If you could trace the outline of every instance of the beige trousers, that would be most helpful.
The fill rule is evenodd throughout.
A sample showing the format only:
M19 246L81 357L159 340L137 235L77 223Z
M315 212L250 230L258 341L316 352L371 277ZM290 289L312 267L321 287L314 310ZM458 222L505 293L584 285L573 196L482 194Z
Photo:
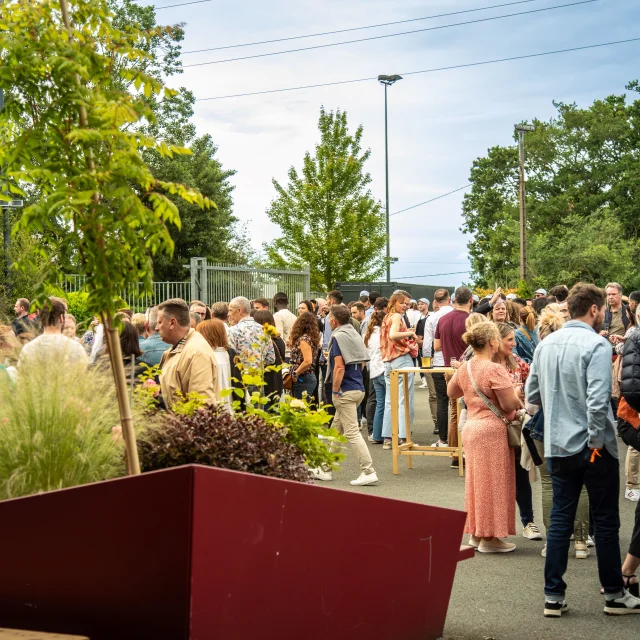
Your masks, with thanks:
M424 375L428 385L429 399L429 404L432 420L435 425L437 414L437 397L434 383L432 375L428 373L424 374Z
M374 472L371 455L359 428L357 417L357 408L364 398L364 392L358 391L345 391L340 397L333 395L333 402L335 409L335 413L332 425L337 431L345 436L355 450L358 462L363 472L369 474Z
M640 452L629 446L627 452L625 468L626 480L626 485L627 489L640 489Z

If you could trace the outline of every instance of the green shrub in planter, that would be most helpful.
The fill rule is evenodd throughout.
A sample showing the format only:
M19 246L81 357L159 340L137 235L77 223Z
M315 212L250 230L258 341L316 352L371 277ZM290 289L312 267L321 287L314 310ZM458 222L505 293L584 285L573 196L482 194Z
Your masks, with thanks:
M0 500L79 485L124 475L123 443L112 438L112 428L120 422L112 375L84 366L54 362L48 361L22 364L15 385L5 375L0 377Z
M300 450L283 439L282 430L269 425L258 415L231 414L221 406L207 406L188 415L172 416L167 414L166 420L161 426L145 430L138 438L138 447L142 471L151 471L189 464L199 464L291 480L309 482L309 476L304 457Z

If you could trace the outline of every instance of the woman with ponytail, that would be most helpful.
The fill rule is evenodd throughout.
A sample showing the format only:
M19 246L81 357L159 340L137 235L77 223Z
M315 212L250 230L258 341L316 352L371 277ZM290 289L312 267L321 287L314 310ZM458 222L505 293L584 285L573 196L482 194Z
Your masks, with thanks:
M539 341L538 337L535 332L536 319L534 311L531 307L525 306L520 309L519 315L520 319L520 323L518 328L515 332L516 344L516 351L518 356L528 364L531 364L533 357L533 353Z

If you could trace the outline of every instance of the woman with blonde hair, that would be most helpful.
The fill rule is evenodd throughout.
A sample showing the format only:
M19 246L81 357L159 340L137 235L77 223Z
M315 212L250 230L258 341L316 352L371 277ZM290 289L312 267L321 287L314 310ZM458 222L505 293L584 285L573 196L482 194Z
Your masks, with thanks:
M533 353L539 341L538 337L535 331L536 325L536 320L535 313L531 307L525 306L520 308L519 317L519 324L518 328L515 332L516 346L517 355L524 360L527 364L531 364L533 357Z
M465 531L471 535L469 544L484 553L507 553L515 550L515 545L504 542L502 538L515 535L515 468L514 451L509 447L505 420L513 419L516 410L521 404L506 369L492 360L502 345L496 324L480 322L469 329L463 336L465 343L473 348L475 356L457 370L447 387L449 397L455 399L464 397L468 412L467 421L462 435L465 452L466 469L465 482L465 509L468 513Z
M231 364L235 355L231 356L229 349L227 334L224 324L221 320L217 319L201 320L195 330L205 338L213 350L217 367L217 377L218 393L223 403L230 412L232 400L231 395L224 396L221 391L232 388L231 377L232 377Z
M410 295L404 291L397 291L391 296L387 308L387 314L382 323L381 329L380 346L385 369L385 381L386 393L382 435L384 440L383 449L391 449L391 387L390 376L391 370L414 367L414 359L418 354L418 347L415 337L415 329L407 327L404 317L410 305ZM399 377L399 409L398 414L400 443L404 444L406 440L406 427L404 389L404 385ZM408 384L410 423L412 422L414 413L414 376L408 376Z
M488 319L496 323L501 322L508 322L508 312L507 301L503 299L498 299L491 310L487 315Z

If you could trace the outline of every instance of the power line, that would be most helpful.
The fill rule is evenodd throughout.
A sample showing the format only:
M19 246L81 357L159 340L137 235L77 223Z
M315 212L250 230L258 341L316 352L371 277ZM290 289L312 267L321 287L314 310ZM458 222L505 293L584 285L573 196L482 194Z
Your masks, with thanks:
M426 201L417 204L395 212L389 215L393 216L410 210L443 198L452 194L468 188L472 184L468 184L464 186L453 190L449 192L430 199Z
M469 271L461 271L459 272L451 272L445 273L429 274L413 276L394 277L394 281L400 281L408 279L424 278L431 277L443 276L447 275L451 275L466 274L471 272Z
M639 41L640 37L628 39L551 51L477 62L429 69L419 71L405 72L399 75L413 75L458 69L493 64L552 55L615 45ZM227 95L196 99L196 101L204 101L217 100L285 92L362 82L377 80L377 76L371 77L301 86Z
M214 1L212 0L191 0L193 1L176 4L163 6L156 6L153 8L157 11L165 9L184 6L188 5L199 4Z
M578 0L580 1L565 4L491 17L483 18L445 25L441 25L403 32L391 34L387 34L334 43L319 44L307 47L266 53L256 54L234 58L226 59L183 65L184 68L212 65L280 55L284 54L314 50L381 39L432 31L497 20L536 13L597 2L599 0Z
M540 0L517 0L517 1L494 5L422 17L384 23L343 29L303 35L286 37L276 39L236 44L198 50L184 51L183 54L188 54L254 46L309 38L343 33L377 28L407 23L427 20L482 11L492 9L534 2L538 2ZM201 1L211 1L209 0L198 0Z

